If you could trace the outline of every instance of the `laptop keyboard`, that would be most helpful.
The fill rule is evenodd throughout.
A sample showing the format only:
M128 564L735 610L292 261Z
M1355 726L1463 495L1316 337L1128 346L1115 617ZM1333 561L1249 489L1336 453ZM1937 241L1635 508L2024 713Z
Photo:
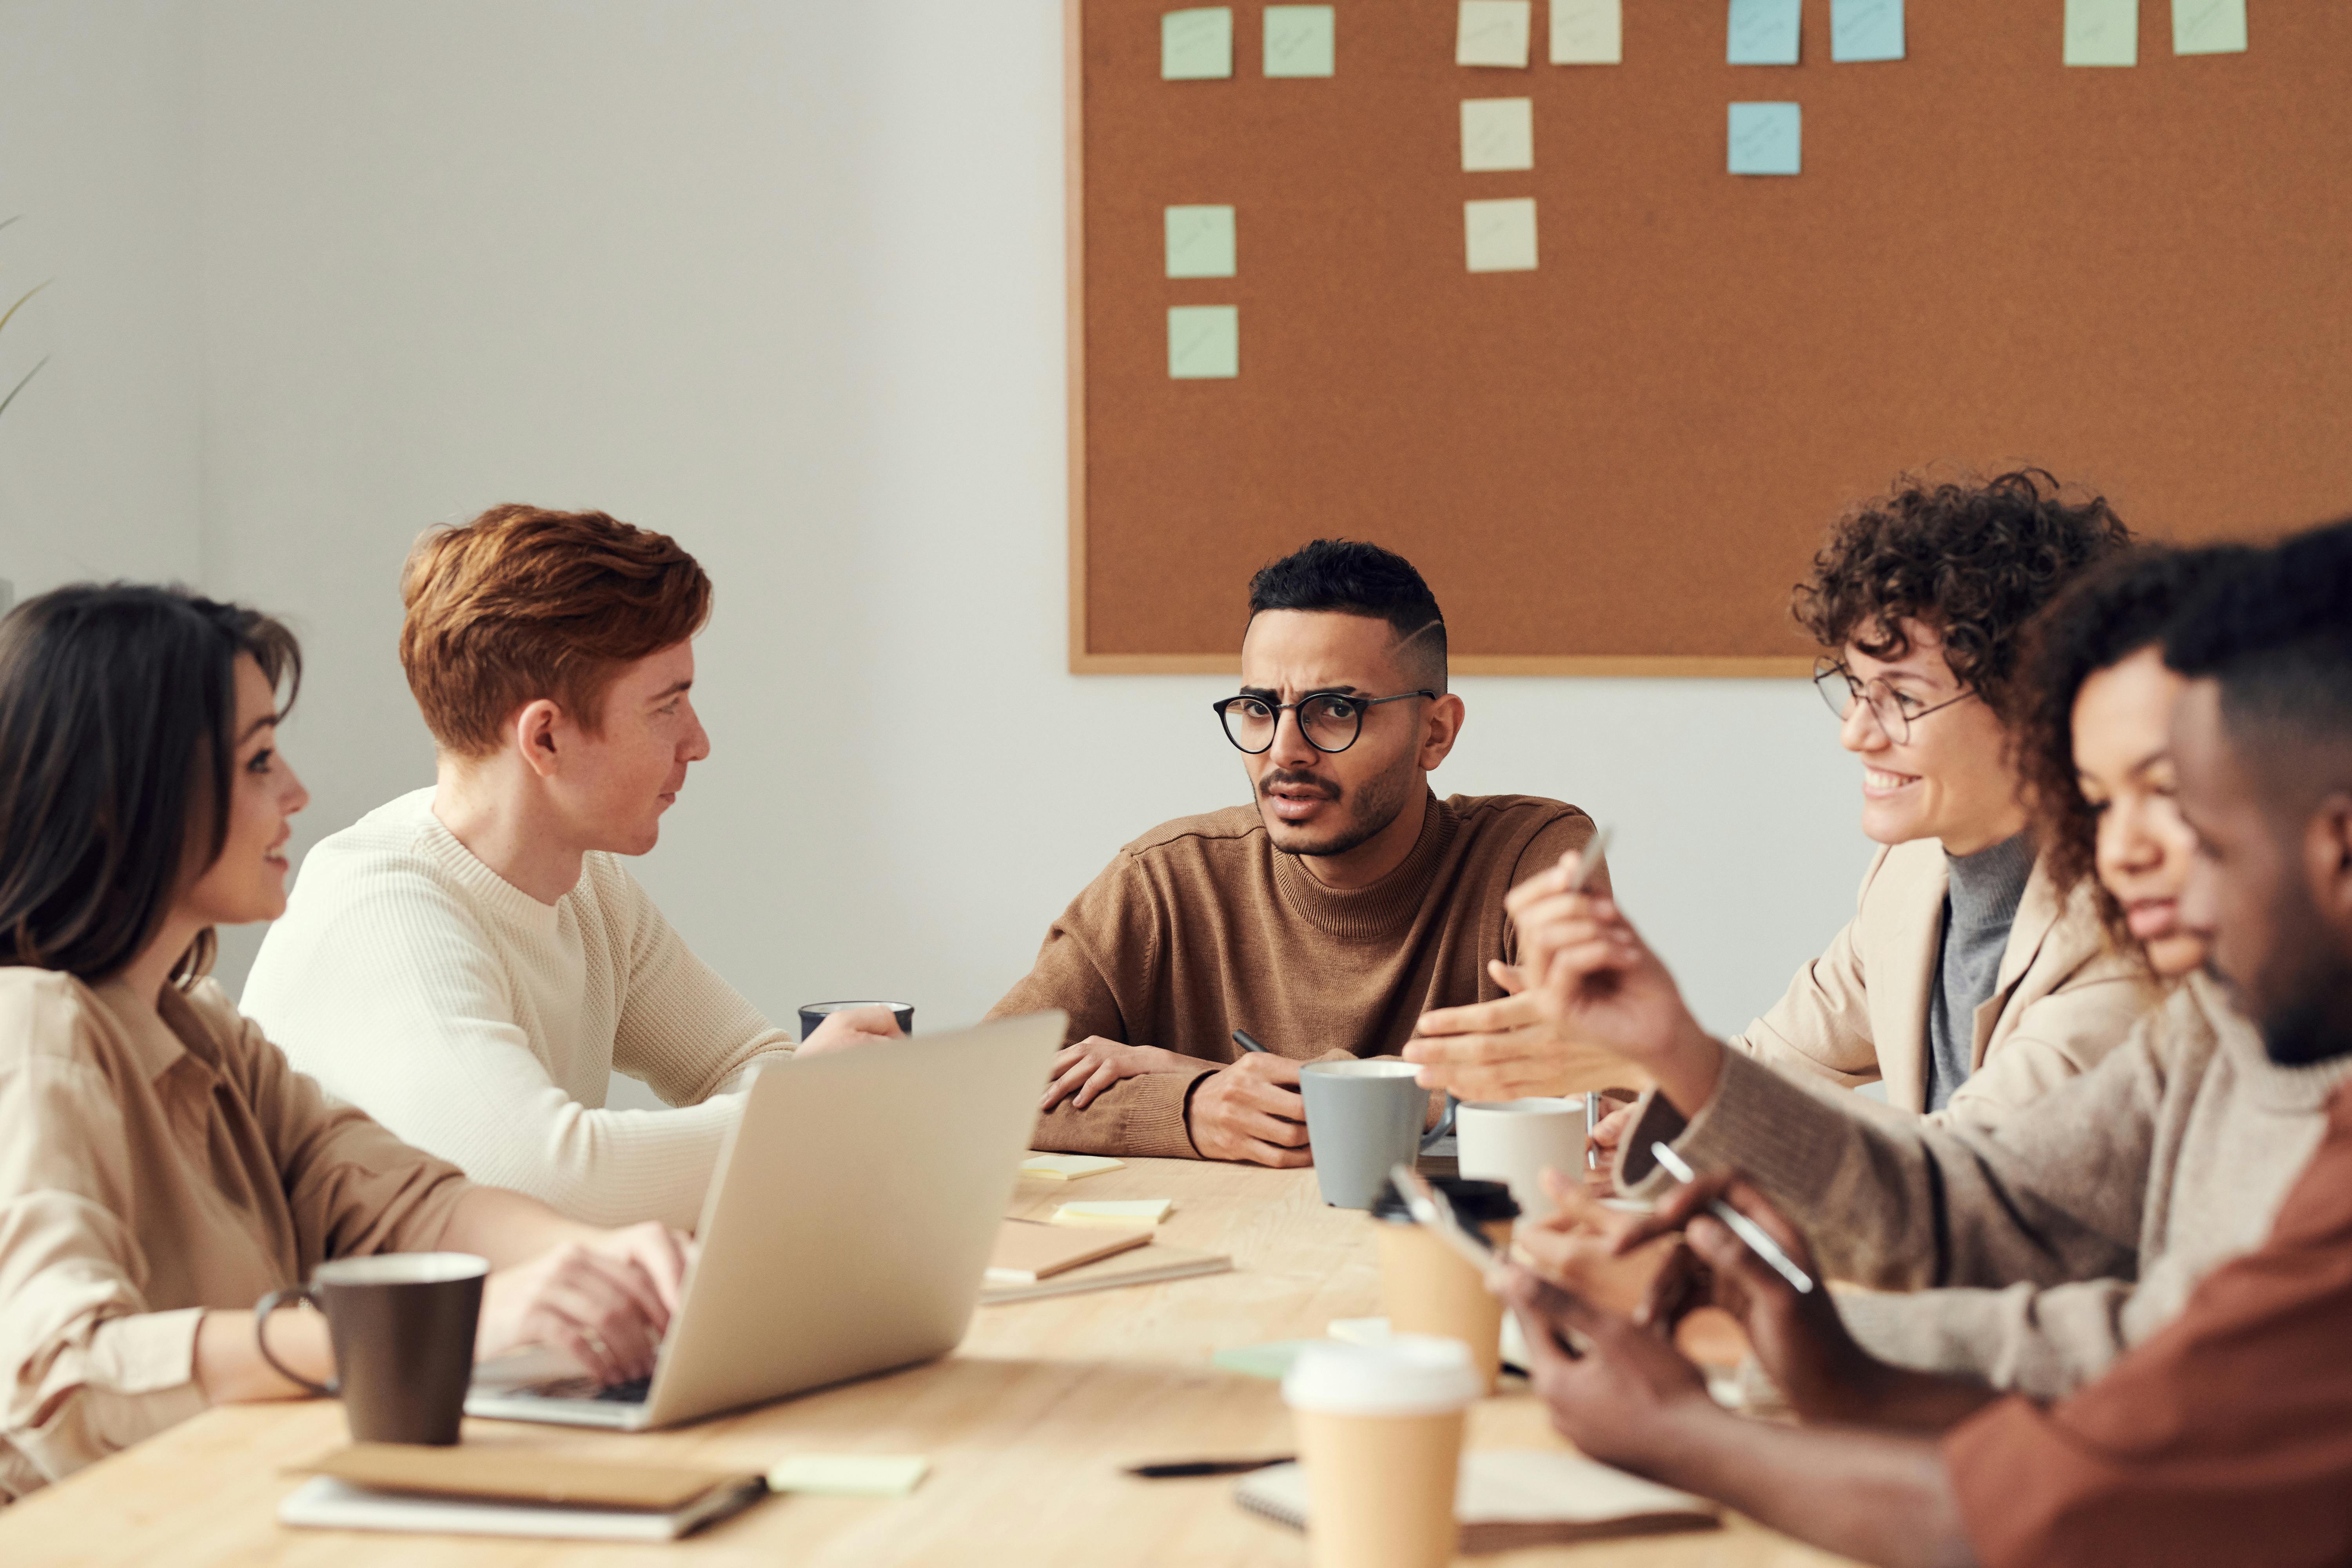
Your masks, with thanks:
M643 1404L648 1395L650 1377L604 1386L585 1376L576 1376L532 1385L522 1391L535 1396L558 1399L588 1399L611 1403Z

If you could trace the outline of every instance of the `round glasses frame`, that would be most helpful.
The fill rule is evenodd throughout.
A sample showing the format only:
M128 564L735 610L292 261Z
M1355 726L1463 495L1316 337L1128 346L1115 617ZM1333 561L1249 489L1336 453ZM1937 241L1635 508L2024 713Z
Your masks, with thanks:
M1365 699L1337 691L1309 691L1292 703L1276 703L1244 694L1214 700L1212 705L1231 744L1246 754L1260 755L1270 750L1278 732L1281 712L1287 710L1296 713L1302 736L1311 747L1328 755L1347 751L1360 738L1364 711L1371 707L1414 698L1436 699L1436 691L1423 689L1387 697ZM1259 710L1247 721L1267 726L1265 744L1246 745L1235 731L1238 715L1245 707ZM1318 729L1335 728L1343 722L1349 726L1346 740L1329 745L1317 737Z
M1882 733L1897 745L1909 743L1912 725L1918 720L1977 696L1973 689L1925 708L1907 711L1902 707L1900 698L1879 679L1865 684L1856 679L1848 667L1842 661L1824 657L1817 660L1811 684L1842 724L1858 701L1866 705Z

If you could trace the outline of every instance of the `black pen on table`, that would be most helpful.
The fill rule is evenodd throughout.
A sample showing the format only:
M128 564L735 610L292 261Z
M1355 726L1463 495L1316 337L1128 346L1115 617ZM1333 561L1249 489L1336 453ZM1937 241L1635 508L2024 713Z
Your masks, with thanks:
M1126 1467L1126 1474L1145 1479L1184 1479L1242 1474L1295 1461L1293 1455L1251 1458L1217 1458L1140 1464Z

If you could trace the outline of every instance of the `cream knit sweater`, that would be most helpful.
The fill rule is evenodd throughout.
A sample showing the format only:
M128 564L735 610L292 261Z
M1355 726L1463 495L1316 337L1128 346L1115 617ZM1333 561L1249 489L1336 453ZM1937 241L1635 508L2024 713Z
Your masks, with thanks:
M791 1040L693 954L614 855L587 855L579 884L551 907L507 882L474 856L433 816L430 788L397 798L315 847L305 858L286 913L268 931L240 1002L297 1067L411 1143L454 1162L478 1181L526 1191L580 1221L608 1226L656 1218L684 1228L696 1224L724 1133L740 1105L729 1089L754 1059L791 1050ZM605 1110L612 1071L641 1079L677 1110Z

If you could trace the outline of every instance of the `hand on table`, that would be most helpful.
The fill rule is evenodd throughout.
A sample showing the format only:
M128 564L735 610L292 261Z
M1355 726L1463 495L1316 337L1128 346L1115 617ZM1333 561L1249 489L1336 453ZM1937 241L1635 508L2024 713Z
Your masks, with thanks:
M816 1055L903 1038L894 1010L883 1005L845 1009L827 1015L796 1048L797 1055Z
M1291 1168L1312 1164L1300 1089L1300 1062L1272 1054L1252 1052L1202 1079L1192 1090L1187 1112L1187 1129L1195 1148L1204 1157Z
M487 1358L526 1344L549 1343L568 1352L602 1383L613 1384L651 1375L659 1344L677 1305L692 1244L684 1237L654 1221L560 1245L531 1262L495 1272L486 1281L477 1341L477 1358Z
M1050 1110L1066 1098L1076 1110L1086 1109L1102 1092L1124 1079L1149 1074L1198 1070L1202 1061L1160 1047L1129 1045L1092 1035L1082 1041L1064 1047L1051 1065L1048 1088L1039 1105L1040 1113Z

